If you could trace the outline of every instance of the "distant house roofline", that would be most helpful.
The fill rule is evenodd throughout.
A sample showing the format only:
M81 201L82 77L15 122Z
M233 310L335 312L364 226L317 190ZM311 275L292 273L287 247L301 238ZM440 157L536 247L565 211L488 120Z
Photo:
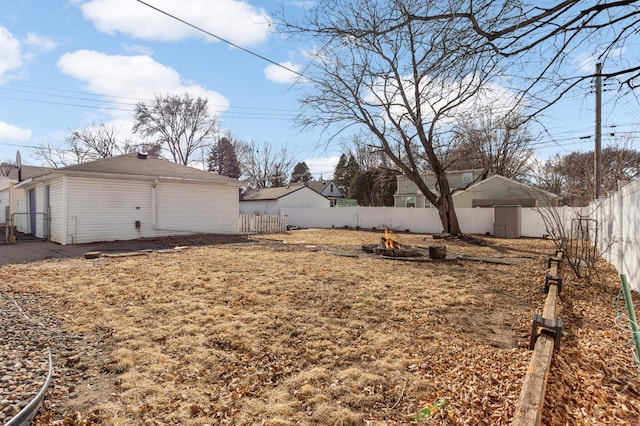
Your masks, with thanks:
M256 190L251 190L242 194L240 200L243 201L261 201L276 200L290 194L307 188L322 197L326 198L321 194L305 185L297 185L293 184L285 187L263 188Z

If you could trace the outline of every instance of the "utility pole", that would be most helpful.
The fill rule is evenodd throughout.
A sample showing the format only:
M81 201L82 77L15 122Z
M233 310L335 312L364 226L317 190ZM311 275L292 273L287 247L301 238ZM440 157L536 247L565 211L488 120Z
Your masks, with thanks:
M594 155L595 183L595 200L598 200L601 194L602 170L601 131L601 122L602 118L601 107L602 85L602 80L601 76L602 72L602 63L596 63L596 83L595 128L595 149Z

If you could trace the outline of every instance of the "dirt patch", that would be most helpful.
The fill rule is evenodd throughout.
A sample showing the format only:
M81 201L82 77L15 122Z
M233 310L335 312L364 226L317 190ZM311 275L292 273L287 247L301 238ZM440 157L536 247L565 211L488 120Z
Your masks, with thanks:
M532 315L544 305L543 281L545 261L555 251L549 240L492 240L482 246L447 240L447 252L482 259L519 259L512 264L494 264L480 261L410 262L383 259L362 252L362 245L379 241L380 233L340 230L302 230L221 245L203 242L176 253L151 253L142 257L56 260L0 267L1 290L38 296L42 303L27 308L58 319L61 351L66 345L68 355L53 354L60 368L39 424L73 424L88 420L110 424L263 424L267 425L306 424L406 424L413 421L431 424L509 424L531 354L527 349ZM555 356L547 392L544 424L634 424L640 413L635 369L626 345L630 336L614 324L616 309L611 303L618 291L616 274L603 264L600 283L590 284L568 280L564 285L559 313L568 332L561 352ZM431 241L426 235L398 234L396 239L409 246L428 246ZM189 245L187 239L174 245Z

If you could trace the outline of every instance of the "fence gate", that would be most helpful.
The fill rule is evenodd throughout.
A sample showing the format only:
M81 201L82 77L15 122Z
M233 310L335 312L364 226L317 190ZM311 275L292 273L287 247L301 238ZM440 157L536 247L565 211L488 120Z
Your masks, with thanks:
M13 238L17 241L40 240L48 240L50 235L49 228L49 216L45 213L34 212L36 213L27 212L25 213L13 213L10 218L9 225L6 231L7 240L11 240Z

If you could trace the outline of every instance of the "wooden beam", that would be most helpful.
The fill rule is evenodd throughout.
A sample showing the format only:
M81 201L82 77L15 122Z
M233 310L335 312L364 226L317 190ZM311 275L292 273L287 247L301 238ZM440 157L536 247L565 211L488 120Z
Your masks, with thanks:
M555 338L551 333L542 331L536 341L533 352L523 384L512 422L512 426L525 426L540 425L548 375L555 346ZM556 302L558 295L558 284L550 283L544 306L542 317L549 319L556 319ZM559 263L562 257L562 252L556 256L557 262L550 262L550 266L547 270L547 275L554 276L559 276Z
M531 360L523 384L519 399L516 406L516 410L512 422L512 426L525 426L540 425L548 374L554 349L554 337L543 332L537 339Z

